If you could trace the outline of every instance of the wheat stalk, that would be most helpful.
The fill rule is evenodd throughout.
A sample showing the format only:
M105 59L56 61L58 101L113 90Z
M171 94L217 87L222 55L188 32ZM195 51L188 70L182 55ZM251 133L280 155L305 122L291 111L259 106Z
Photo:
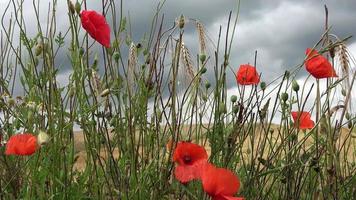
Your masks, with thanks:
M203 24L201 22L197 21L196 22L196 26L198 34L200 48L200 52L201 54L205 54L206 50L206 41L205 43L206 38Z
M181 58L184 66L186 70L182 70L185 72L186 71L190 79L189 82L193 80L194 76L193 62L190 55L189 51L186 46L185 46L183 42L181 44Z

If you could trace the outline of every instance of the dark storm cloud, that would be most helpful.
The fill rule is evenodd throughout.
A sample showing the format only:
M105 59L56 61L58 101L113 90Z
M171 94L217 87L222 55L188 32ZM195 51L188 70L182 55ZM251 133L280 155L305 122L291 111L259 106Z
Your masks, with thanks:
M269 1L259 0L241 0L239 18L230 59L230 67L235 70L241 63L254 63L254 51L258 50L258 58L257 63L258 71L262 73L262 80L270 81L288 69L302 63L304 56L305 49L314 45L320 38L324 31L324 3L329 7L329 25L332 26L331 32L342 38L352 35L356 35L356 25L354 21L356 17L356 2L352 0L333 1L335 0L316 1L303 0L299 1L287 0L273 0ZM229 11L237 12L237 0L229 0L209 1L203 0L167 0L160 13L165 15L165 28L171 27L177 17L183 14L188 18L198 19L204 24L209 37L216 43L219 27L222 26L223 33L226 29ZM132 0L123 2L123 15L130 19L131 24L133 41L137 43L143 38L144 34L149 32L156 7L160 1L156 0ZM198 51L197 34L192 20L186 25L184 40L194 58ZM64 31L68 28L67 11L66 1L58 1L57 16L58 31ZM32 1L25 1L25 11L27 28L30 33L35 34L33 19ZM64 71L72 68L64 48L58 60ZM88 9L102 10L101 1L87 1ZM41 7L42 11L41 24L46 25L46 10L49 6L42 0ZM228 73L228 87L235 87L235 81L232 73ZM6 1L0 0L0 14ZM209 50L211 57L214 52L212 44ZM305 70L301 70L299 77L306 75ZM118 12L120 1L115 1ZM352 38L349 42L353 43L356 39ZM211 69L207 75L212 75ZM102 52L98 49L98 55Z

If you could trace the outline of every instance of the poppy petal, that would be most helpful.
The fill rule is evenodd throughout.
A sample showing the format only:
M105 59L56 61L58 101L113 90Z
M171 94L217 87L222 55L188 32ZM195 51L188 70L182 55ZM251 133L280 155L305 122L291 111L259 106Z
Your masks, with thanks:
M306 51L307 58L305 62L306 70L314 77L318 79L325 78L338 77L333 67L329 61L326 58L319 54L318 53L317 51L313 49L307 48Z
M175 174L176 179L180 181L181 183L185 183L189 182L193 180L200 179L201 177L202 166L207 162L202 160L197 162L192 165L180 165L176 166L174 174Z
M314 127L314 121L311 120L311 114L308 112L291 112L292 117L296 127L298 126L300 130L301 129L310 129Z
M178 143L173 155L173 161L178 163L180 165L193 165L195 162L204 159L202 160L207 160L208 156L206 151L205 148L199 145L189 142L178 142Z
M259 83L260 79L256 69L257 68L248 64L243 64L245 65L240 65L236 75L236 80L238 84L243 85L254 85Z
M83 10L80 15L83 28L87 31L90 36L104 46L108 48L110 47L110 28L106 21L105 17L95 11L91 10Z
M11 136L9 140L6 145L5 155L31 155L36 151L38 146L37 143L37 139L34 135L27 133L23 134L19 134Z
M223 168L217 168L211 164L206 164L201 174L202 183L204 191L208 193L210 196L218 198L220 196L232 196L239 190L240 184L239 180L235 174L231 171Z

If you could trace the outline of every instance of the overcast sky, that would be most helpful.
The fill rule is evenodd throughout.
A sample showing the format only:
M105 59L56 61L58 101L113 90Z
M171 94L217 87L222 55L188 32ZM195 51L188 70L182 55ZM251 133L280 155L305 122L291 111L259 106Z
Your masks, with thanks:
M356 35L356 0L350 0L255 0L241 0L239 17L231 55L230 65L235 71L241 63L254 63L254 51L258 51L257 69L262 75L262 80L269 82L284 72L303 62L305 49L314 45L320 38L324 31L324 4L329 7L329 24L331 28L330 32L341 38ZM218 36L219 26L225 31L229 12L233 11L234 17L237 12L237 0L167 0L161 13L165 15L165 28L169 28L181 14L189 18L197 19L204 24L209 37L215 42ZM134 42L140 42L144 34L149 32L154 11L160 1L156 0L128 0L123 2L125 16L130 16L133 38ZM189 47L193 56L197 54L198 46L197 35L193 21L187 23L184 39L185 44ZM66 1L58 0L57 21L59 30L64 30L68 27ZM32 1L25 0L24 4L27 27L29 34L35 34L33 16ZM87 1L88 8L101 12L101 1ZM45 16L49 0L41 0L42 17L41 23L46 24ZM347 43L351 53L356 56L356 40L353 36ZM233 74L229 74L227 78L230 91L234 91L236 84ZM67 83L69 72L64 70L59 77L61 83ZM0 13L3 13L8 0L0 0ZM307 74L303 68L297 76L301 81ZM59 63L67 65L66 61L59 58ZM62 56L66 58L65 51ZM10 12L5 16L10 17ZM208 75L213 73L208 70ZM61 15L65 16L62 21ZM64 66L64 69L71 69ZM115 1L119 5L120 1ZM211 48L211 53L215 50Z

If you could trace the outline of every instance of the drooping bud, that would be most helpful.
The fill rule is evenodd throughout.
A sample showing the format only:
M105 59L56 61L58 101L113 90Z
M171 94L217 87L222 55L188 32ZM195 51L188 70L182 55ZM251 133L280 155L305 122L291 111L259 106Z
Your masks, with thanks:
M81 8L81 4L77 1L75 5L75 9L78 15L80 14Z
M203 63L204 63L206 59L206 55L205 54L201 54L199 57L199 58L202 64Z
M202 68L201 69L201 74L202 74L206 73L207 69L208 68L204 67Z
M266 88L266 83L265 82L261 82L260 85L261 90L263 90L263 92Z
M73 1L68 1L68 5L70 13L73 14L75 13L75 7L73 3L71 2Z
M115 51L113 55L113 57L116 63L118 63L118 62L120 58L121 57L119 52Z
M298 83L296 82L298 81L293 80L292 83L292 87L293 91L298 92L300 88Z
M232 103L235 103L237 100L237 96L236 95L232 95L230 99Z
M289 97L287 93L282 93L281 96L282 101L285 102L288 100L288 96Z
M40 131L37 137L37 141L38 145L42 146L48 143L49 139L49 138L48 134L43 131Z
M205 88L208 89L211 87L210 81L209 83L208 80L205 84Z

